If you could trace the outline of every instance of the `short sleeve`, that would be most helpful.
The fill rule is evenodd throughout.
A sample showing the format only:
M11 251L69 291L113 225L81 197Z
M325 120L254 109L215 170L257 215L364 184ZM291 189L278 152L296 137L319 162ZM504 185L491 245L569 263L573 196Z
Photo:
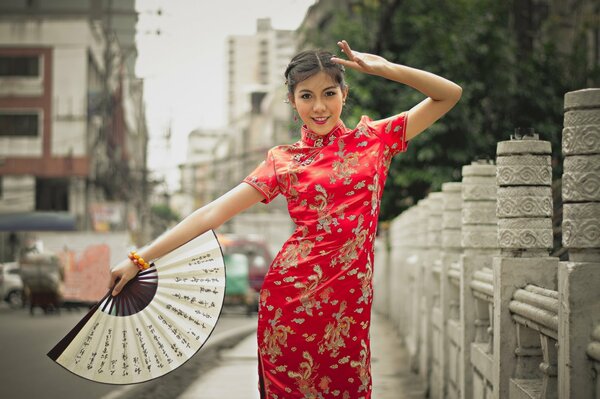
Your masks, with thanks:
M407 112L404 112L389 118L378 121L372 121L368 116L362 116L361 123L366 124L370 131L380 138L391 151L392 155L407 151L408 143L406 140L406 131L408 115Z
M272 201L280 192L275 169L275 163L272 151L271 149L267 155L266 159L258 165L259 166L242 181L252 186L263 194L264 198L261 202L266 204Z

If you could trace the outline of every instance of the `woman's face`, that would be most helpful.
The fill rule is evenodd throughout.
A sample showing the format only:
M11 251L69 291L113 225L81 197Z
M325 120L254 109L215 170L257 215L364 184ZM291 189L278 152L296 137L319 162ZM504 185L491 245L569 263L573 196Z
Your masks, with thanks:
M347 89L343 90L329 75L321 71L316 74L304 80L296 85L293 98L289 98L306 126L315 133L319 135L326 135L338 124L347 93Z

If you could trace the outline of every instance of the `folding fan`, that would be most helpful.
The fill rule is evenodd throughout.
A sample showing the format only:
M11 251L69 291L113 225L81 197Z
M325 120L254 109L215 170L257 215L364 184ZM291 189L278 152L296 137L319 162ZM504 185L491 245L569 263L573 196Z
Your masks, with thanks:
M119 295L113 297L109 291L67 335L48 353L49 357L68 370L82 377L99 382L113 384L129 384L143 382L163 375L179 367L200 349L214 329L222 308L225 290L225 268L221 249L214 231L208 231L152 263L151 267L141 272L125 286Z

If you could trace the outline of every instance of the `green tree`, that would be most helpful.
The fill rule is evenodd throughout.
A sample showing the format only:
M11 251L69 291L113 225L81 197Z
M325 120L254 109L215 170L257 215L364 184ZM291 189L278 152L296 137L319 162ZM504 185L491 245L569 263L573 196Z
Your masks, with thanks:
M430 192L440 190L443 182L460 180L462 166L478 158L494 159L497 141L508 140L516 127L534 127L542 139L552 141L555 156L556 174L560 173L560 135L562 128L562 105L564 92L582 88L599 77L597 65L589 69L582 68L580 61L588 56L580 47L567 54L560 52L548 34L558 22L548 10L538 10L528 1L500 2L493 0L375 0L354 1L322 0L313 7L313 15L319 14L317 25L304 24L300 31L304 48L317 47L333 49L338 40L345 39L357 50L381 55L391 61L426 70L449 78L463 87L463 97L456 107L424 133L409 143L409 151L395 158L391 166L383 199L380 220L389 220ZM349 106L344 117L350 127L357 121L365 113L374 119L388 116L409 109L424 98L421 94L410 88L349 70L346 77L350 86Z

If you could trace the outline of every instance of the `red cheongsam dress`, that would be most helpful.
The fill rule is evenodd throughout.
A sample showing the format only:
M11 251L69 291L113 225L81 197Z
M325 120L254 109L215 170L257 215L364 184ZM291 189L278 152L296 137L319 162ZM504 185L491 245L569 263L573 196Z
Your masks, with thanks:
M289 213L296 227L272 263L261 290L258 323L259 387L262 399L324 399L328 398L351 399L371 399L370 349L369 336L371 307L374 246L381 197L391 160L394 155L406 150L406 112L376 123L364 115L355 129L347 129L341 121L328 135L320 136L303 126L300 140L292 145L277 146L268 151L267 157L244 181L259 190L266 198L261 202L268 203L280 193L287 199Z

